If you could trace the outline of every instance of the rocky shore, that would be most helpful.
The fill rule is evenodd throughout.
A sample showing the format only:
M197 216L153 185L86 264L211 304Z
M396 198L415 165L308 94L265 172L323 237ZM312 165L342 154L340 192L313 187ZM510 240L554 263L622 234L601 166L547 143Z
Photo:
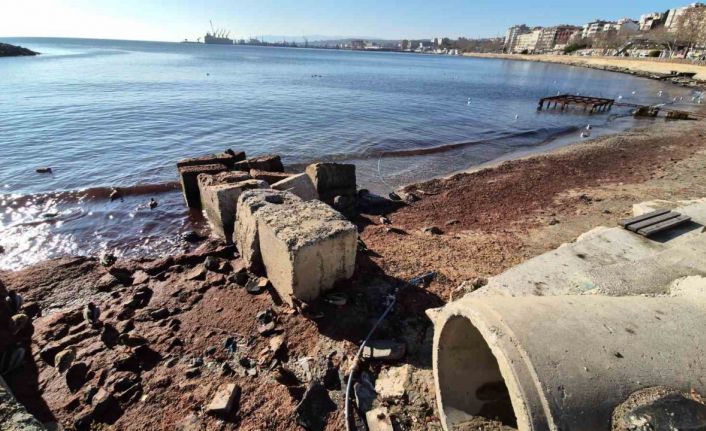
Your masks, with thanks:
M655 199L687 199L706 196L706 123L702 121L667 122L646 119L644 128L465 173L408 186L402 192L406 203L368 202L353 220L360 234L354 276L312 303L290 306L278 296L268 279L247 271L242 255L232 244L195 235L182 239L191 252L157 259L119 260L103 257L70 257L44 262L19 271L0 271L0 352L3 377L16 397L41 423L86 429L104 422L119 430L142 429L344 430L344 388L358 346L396 291L397 305L376 333L376 340L359 369L352 396L363 411L354 416L380 422L377 429L426 430L441 430L437 415L431 367L432 324L424 312L484 285L486 279L600 225L612 226L631 213L633 203ZM471 429L507 429L491 421L481 421ZM406 282L424 273L418 284Z
M553 63L628 74L641 77L669 82L679 86L701 90L706 89L706 65L686 62L673 62L650 59L640 59L617 57L591 57L544 55L496 54L468 53L463 55L478 58L486 58Z
M40 54L29 49L22 47L4 43L0 43L0 57L25 56L34 56Z

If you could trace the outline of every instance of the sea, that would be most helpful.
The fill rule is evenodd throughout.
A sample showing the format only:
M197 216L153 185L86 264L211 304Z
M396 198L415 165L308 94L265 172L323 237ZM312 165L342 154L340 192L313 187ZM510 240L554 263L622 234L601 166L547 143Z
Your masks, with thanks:
M244 151L250 156L278 153L289 171L299 171L314 161L337 161L357 164L358 186L384 195L401 186L565 144L576 143L589 123L594 137L638 126L645 120L633 120L627 107L589 116L580 111L536 111L538 99L565 93L615 98L626 103L688 103L693 94L687 89L633 76L562 65L424 54L106 40L46 38L5 38L0 41L20 45L41 53L35 57L0 58L0 269L18 269L46 259L70 255L97 255L106 251L121 256L153 256L179 252L189 247L181 237L188 231L207 232L202 214L187 210L177 182L176 160L231 149ZM111 201L108 197L113 187L121 188L124 199ZM39 167L51 167L51 173L36 173ZM152 197L159 203L153 210L147 204Z

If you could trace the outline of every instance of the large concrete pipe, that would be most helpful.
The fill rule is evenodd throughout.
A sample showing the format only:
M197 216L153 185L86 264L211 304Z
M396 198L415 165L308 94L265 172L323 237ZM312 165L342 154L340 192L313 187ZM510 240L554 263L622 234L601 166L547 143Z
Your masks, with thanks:
M435 327L433 359L438 406L444 428L450 431L474 416L501 417L506 425L515 425L521 430L609 430L613 409L635 391L652 386L665 386L686 392L693 388L706 395L706 297L612 297L590 296L522 297L468 297L449 304L435 316Z

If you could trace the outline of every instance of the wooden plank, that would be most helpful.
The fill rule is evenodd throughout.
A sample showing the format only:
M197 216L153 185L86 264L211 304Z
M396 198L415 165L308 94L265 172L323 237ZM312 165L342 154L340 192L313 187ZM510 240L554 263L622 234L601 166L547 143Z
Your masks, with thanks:
M681 216L681 213L670 212L665 214L626 226L627 229L636 232L641 229L646 228L649 226L653 225Z
M620 221L619 224L620 226L625 227L628 225L635 223L668 213L671 211L663 208L663 210L658 210L638 216Z
M647 237L658 233L675 227L688 222L691 220L691 217L684 215L680 215L679 217L670 219L666 221L652 225L648 227L638 230L637 233Z

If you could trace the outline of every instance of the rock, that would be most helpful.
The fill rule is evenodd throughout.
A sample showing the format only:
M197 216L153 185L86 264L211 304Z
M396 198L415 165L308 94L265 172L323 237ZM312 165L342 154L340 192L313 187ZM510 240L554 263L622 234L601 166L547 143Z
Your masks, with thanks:
M116 256L110 252L106 251L100 255L100 256L99 260L101 264L102 265L107 267L108 266L112 266L117 260Z
M224 416L232 413L240 395L241 388L235 384L223 384L218 390L206 409L206 413L219 416Z
M318 194L309 176L305 173L300 173L281 180L271 185L272 189L290 192L305 201L318 199Z
M178 363L178 358L176 357L171 357L165 361L165 365L167 368L171 368Z
M212 346L209 347L204 350L204 356L213 356L216 352L217 351L216 347Z
M206 185L201 188L201 202L213 234L224 239L228 242L232 241L237 213L237 201L239 196L246 190L259 189L267 189L270 185L266 182L259 179L251 179L240 182L220 184Z
M274 331L276 326L274 322L270 322L268 323L260 324L257 329L259 334L266 336L270 334Z
M403 199L405 203L410 204L418 201L421 200L416 194L412 193L406 193L403 195Z
M207 271L205 267L201 265L199 265L187 272L185 276L185 280L191 281L194 280L204 280Z
M381 399L386 400L404 397L404 395L411 376L411 369L409 364L403 366L391 368L380 373L375 384L375 389Z
M456 219L452 219L445 222L445 226L450 226L460 224L460 221Z
M188 231L190 232L186 232L181 235L181 239L186 242L193 243L199 242L205 239L206 238L193 231Z
M161 320L167 318L170 314L169 310L166 308L160 308L158 309L150 312L150 317L154 320L156 321Z
M279 335L270 339L269 344L271 352L272 350L273 355L277 355L281 349L286 347L285 338L283 335Z
M273 206L286 205L292 202L297 202L302 200L292 193L272 190L250 190L245 192L239 197L237 205L234 241L241 256L245 267L251 271L258 272L262 271L262 259L260 251L258 225L255 215L264 208Z
M88 376L89 368L87 364L83 362L76 362L67 369L65 377L66 382L69 389L72 393L77 392L88 380Z
M139 270L140 271L136 271L133 275L133 285L138 285L149 282L150 277L145 271Z
M703 404L684 394L664 388L647 388L630 396L627 401L616 408L613 415L612 431L641 431L664 430L701 430L706 429L706 405Z
M262 260L270 281L282 299L292 305L292 296L302 301L310 301L316 299L322 292L331 288L338 281L350 278L355 268L357 244L357 228L325 204L315 200L294 202L287 205L271 206L265 207L255 212Z
M552 226L553 225L559 224L561 222L558 219L554 218L553 218L549 220L548 225Z
M329 415L336 410L336 405L329 396L328 392L320 382L314 380L310 385L305 392L300 402L296 407L295 412L297 424L311 431L323 431L326 427Z
M185 373L185 377L191 379L197 377L201 374L201 372L200 368L196 367L192 367L187 369Z
M474 279L469 281L465 281L451 292L450 297L450 301L455 301L462 298L466 295L484 286L488 283L488 279L481 277L477 277Z
M177 424L176 431L202 431L204 428L202 421L196 414L191 414Z
M252 277L246 282L245 287L247 292L253 294L257 294L261 293L268 288L270 284L269 280L265 277Z
M96 289L101 292L107 292L119 284L119 280L113 275L109 273L106 273L100 278L96 284Z
M356 404L362 412L366 412L372 409L373 404L377 397L377 394L370 374L366 372L362 372L360 375L360 380L354 384L353 388L356 400Z
M119 341L120 343L129 347L135 347L147 344L148 340L141 336L136 334L130 333L124 333L119 336Z
M427 227L423 228L423 232L427 234L434 235L439 235L443 234L443 231L439 228L435 226L429 226L431 227Z
M278 366L274 371L273 376L276 381L281 384L288 387L293 387L297 386L301 384L301 382L297 376L290 370L282 366Z
M355 165L351 164L329 163L316 163L307 166L306 173L310 178L319 196L319 199L330 205L333 204L333 199L337 196L349 196L355 199L357 197L356 182L356 170Z
M21 332L26 326L30 324L29 316L23 313L19 313L11 316L13 334L17 334Z
M111 348L118 344L120 334L116 328L110 324L105 323L103 327L101 334L101 340L107 347Z
M190 208L201 209L201 198L198 183L198 174L215 174L229 170L226 165L219 163L213 163L215 164L183 166L178 168L183 194L187 204Z
M382 407L377 409L366 412L366 420L368 427L368 431L394 431L388 410L384 407Z
M406 345L403 343L390 340L369 340L362 352L362 357L368 359L375 359L393 361L401 359L406 354Z
M379 223L383 225L387 225L391 224L391 222L388 218L384 216L380 216L379 219Z
M115 405L115 401L112 395L108 392L101 388L93 397L92 402L92 417L98 419Z
M62 373L69 369L72 364L74 360L76 355L76 351L73 346L68 348L57 353L54 359L54 366L58 369L59 373Z
M21 56L34 56L40 54L26 48L9 44L4 43L0 43L0 57Z
M53 172L51 167L40 167L36 169L37 174L38 173L51 173Z

